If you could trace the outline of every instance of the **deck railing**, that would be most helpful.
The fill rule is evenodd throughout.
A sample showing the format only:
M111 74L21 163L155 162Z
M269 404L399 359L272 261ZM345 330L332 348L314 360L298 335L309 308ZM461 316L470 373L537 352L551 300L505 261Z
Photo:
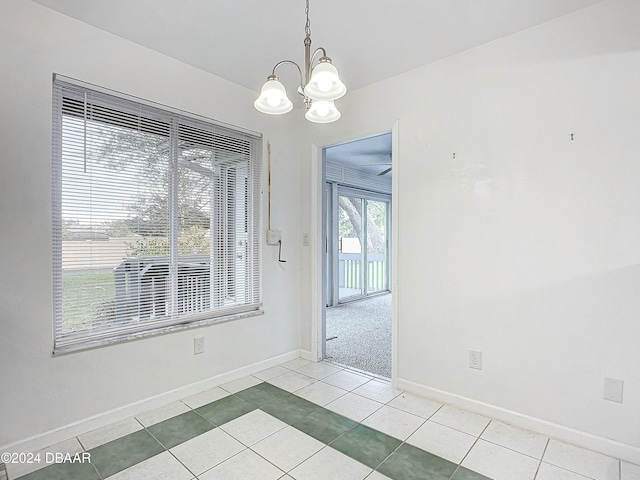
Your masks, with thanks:
M167 308L171 294L171 288L169 284L169 256L132 257L123 258L119 265L114 269L116 321L145 320L169 315ZM177 266L178 275L177 294L174 304L174 313L186 313L203 311L210 308L210 261L208 255L189 255L180 257Z
M358 253L339 253L339 287L344 288L348 288L361 290L362 268L362 256ZM385 262L384 254L367 254L367 290L370 292L388 289L387 284Z

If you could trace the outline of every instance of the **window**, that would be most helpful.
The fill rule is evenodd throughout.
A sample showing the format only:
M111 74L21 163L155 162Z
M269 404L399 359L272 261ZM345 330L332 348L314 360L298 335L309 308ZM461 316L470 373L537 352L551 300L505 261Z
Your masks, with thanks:
M261 139L257 134L108 92L57 76L54 80L53 123L53 243L54 281L54 352L104 343L193 323L261 312L259 219Z

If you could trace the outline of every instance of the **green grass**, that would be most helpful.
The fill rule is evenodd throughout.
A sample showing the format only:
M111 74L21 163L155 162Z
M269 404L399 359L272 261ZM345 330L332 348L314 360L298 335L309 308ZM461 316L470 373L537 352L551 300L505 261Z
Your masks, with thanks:
M81 272L64 272L62 279L62 304L63 332L67 333L90 328L94 322L108 320L112 311L115 297L114 276L111 271L83 271Z

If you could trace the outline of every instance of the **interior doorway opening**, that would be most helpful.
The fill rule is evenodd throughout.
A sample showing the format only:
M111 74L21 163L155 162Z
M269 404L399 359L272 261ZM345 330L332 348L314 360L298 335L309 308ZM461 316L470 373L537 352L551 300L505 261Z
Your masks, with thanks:
M392 348L391 254L391 174L391 153L392 141L390 132L384 134L352 141L347 143L325 148L322 155L325 163L324 194L324 227L325 235L324 280L325 302L322 347L322 357L327 360L385 378L391 378Z

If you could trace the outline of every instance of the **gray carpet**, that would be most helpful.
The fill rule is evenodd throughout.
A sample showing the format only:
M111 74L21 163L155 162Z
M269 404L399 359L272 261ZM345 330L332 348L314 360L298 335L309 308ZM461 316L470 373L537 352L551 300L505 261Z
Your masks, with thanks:
M326 309L326 329L327 339L337 337L326 342L326 348L327 360L388 378L391 378L391 326L392 322L391 295L390 293Z

